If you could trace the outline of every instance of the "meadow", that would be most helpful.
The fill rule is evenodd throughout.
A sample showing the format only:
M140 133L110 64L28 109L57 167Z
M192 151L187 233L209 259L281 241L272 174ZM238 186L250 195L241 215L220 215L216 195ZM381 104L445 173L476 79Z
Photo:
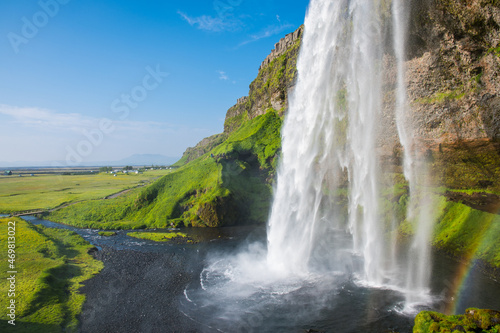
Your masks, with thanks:
M15 301L15 332L76 332L78 324L77 317L81 310L86 297L77 290L82 286L82 282L97 274L103 267L102 262L95 260L88 252L94 247L74 232L67 230L45 228L41 226L35 226L19 218L0 219L0 240L1 244L7 244L8 232L8 226L15 224L15 257L12 262L8 261L7 245L0 254L1 269L0 274L0 308L6 309L11 299ZM0 316L0 331L8 332L14 328L8 321L7 311L1 311ZM7 296L12 286L7 279L11 275L8 271L16 270L15 295Z
M44 210L51 209L68 204L83 201L101 199L122 191L147 184L154 180L171 172L171 170L149 170L141 174L127 174L119 173L115 176L112 174L100 173L81 175L43 174L31 176L0 176L0 214L22 211L40 209Z

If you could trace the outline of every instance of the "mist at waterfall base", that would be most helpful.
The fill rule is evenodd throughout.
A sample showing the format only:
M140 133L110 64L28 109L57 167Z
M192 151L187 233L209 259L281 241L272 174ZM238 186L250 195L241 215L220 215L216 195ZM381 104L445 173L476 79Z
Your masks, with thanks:
M405 25L407 12L402 1L393 0L389 15L382 9L385 2L357 0L311 0L305 22L305 30L297 66L298 78L294 91L290 93L290 103L282 133L282 155L267 233L267 242L251 242L234 254L212 254L208 265L201 271L199 284L191 284L185 291L185 315L195 317L209 327L223 332L292 331L307 328L345 332L407 330L415 314L442 301L445 293L432 293L430 283L432 266L429 242L433 223L430 203L426 202L426 183L425 166L417 159L416 147L409 124L404 72ZM404 151L403 171L408 184L410 197L406 219L415 225L414 237L404 242L397 240L398 221L382 216L381 207L382 171L376 145L385 93L383 85L384 56L391 53L396 69L393 112L400 144ZM392 25L392 34L387 33L386 25Z

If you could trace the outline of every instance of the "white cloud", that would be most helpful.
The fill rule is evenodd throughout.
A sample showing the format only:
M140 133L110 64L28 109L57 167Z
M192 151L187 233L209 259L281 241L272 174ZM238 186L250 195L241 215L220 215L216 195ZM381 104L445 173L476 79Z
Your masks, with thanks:
M0 156L4 156L4 161L30 161L65 160L67 153L67 146L75 150L81 142L90 138L83 132L92 133L100 131L99 122L103 119L75 113L58 113L47 109L32 107L20 107L4 105L0 105L0 142L9 142L9 145L0 145ZM202 138L212 134L207 128L195 128L163 122L122 120L110 118L113 129L110 133L104 133L98 144L93 144L92 153L84 157L84 161L98 161L119 159L135 153L149 152L160 153L169 156L180 156L187 145L194 145Z
M46 109L34 107L21 107L4 105L0 105L0 114L12 117L13 119L12 123L25 127L37 128L50 131L52 130L67 131L78 131L82 128L88 128L96 125L97 120L74 113L66 113L68 114L56 113Z
M47 109L32 107L21 107L4 105L0 105L0 115L5 115L10 117L14 120L10 121L18 128L23 127L53 132L55 131L66 132L71 131L79 134L84 130L95 129L99 128L99 124L102 118L98 118L86 116L76 113L58 113ZM140 133L149 133L160 130L168 132L175 131L176 127L171 124L159 122L147 121L146 122L122 120L116 120L110 119L114 128L114 132L124 131L129 133L133 132Z
M229 78L227 74L223 71L220 70L216 72L220 73L219 74L219 79L221 80L225 80L225 81L229 80Z
M269 26L260 32L254 35L250 35L250 39L243 42L238 45L238 46L242 46L251 43L255 42L262 39L277 35L290 28L294 26L290 24L283 24L285 25L273 26Z
M178 11L179 15L192 26L196 26L198 29L216 32L226 30L231 30L235 28L237 21L231 19L227 19L223 20L222 18L218 17L214 17L206 15L203 15L199 17L191 17L186 14L182 12Z

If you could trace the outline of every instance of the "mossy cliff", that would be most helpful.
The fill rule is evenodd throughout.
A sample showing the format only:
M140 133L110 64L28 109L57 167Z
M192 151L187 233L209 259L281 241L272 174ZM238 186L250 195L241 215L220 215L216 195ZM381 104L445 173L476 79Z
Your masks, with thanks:
M288 92L295 84L297 72L296 67L298 55L304 27L302 26L295 31L287 35L277 43L271 53L262 63L259 69L257 78L250 84L249 91L249 95L238 99L237 103L227 111L224 126L224 132L204 139L194 147L186 150L181 160L174 165L179 166L191 161L203 155L225 140L229 134L235 131L245 122L265 113L270 108L276 110L281 117L283 115L288 105Z
M48 217L52 220L81 227L88 227L104 229L122 229L161 228L180 225L202 227L216 227L248 223L264 223L267 219L271 197L271 190L280 144L280 131L282 124L282 119L275 110L269 109L266 113L244 123L239 129L228 135L227 139L203 155L165 176L144 189L138 189L115 199L82 202L54 212Z
M500 312L491 310L484 310L473 308L466 309L465 315L446 316L436 312L426 311L419 313L415 320L414 333L428 333L461 332L487 332L496 333L500 332Z

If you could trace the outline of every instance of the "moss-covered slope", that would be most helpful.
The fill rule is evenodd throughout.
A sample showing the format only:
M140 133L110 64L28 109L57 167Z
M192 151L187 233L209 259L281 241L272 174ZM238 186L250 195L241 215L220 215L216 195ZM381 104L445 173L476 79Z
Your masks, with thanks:
M182 167L178 171L166 176L142 192L134 202L138 211L134 218L142 220L149 226L163 226L171 220L181 219L185 225L214 227L239 223L264 222L267 216L271 198L270 177L274 172L276 161L276 154L280 146L280 137L281 119L274 110L270 110L265 114L247 122L220 144L206 154Z
M271 185L277 162L277 156L281 143L280 131L282 124L282 119L275 110L269 109L267 113L246 122L224 141L205 154L190 162L145 188L115 199L83 202L52 213L49 218L55 221L82 227L92 227L106 229L126 229L168 227L172 225L201 226L215 227L245 223L261 223L266 221L271 200Z

